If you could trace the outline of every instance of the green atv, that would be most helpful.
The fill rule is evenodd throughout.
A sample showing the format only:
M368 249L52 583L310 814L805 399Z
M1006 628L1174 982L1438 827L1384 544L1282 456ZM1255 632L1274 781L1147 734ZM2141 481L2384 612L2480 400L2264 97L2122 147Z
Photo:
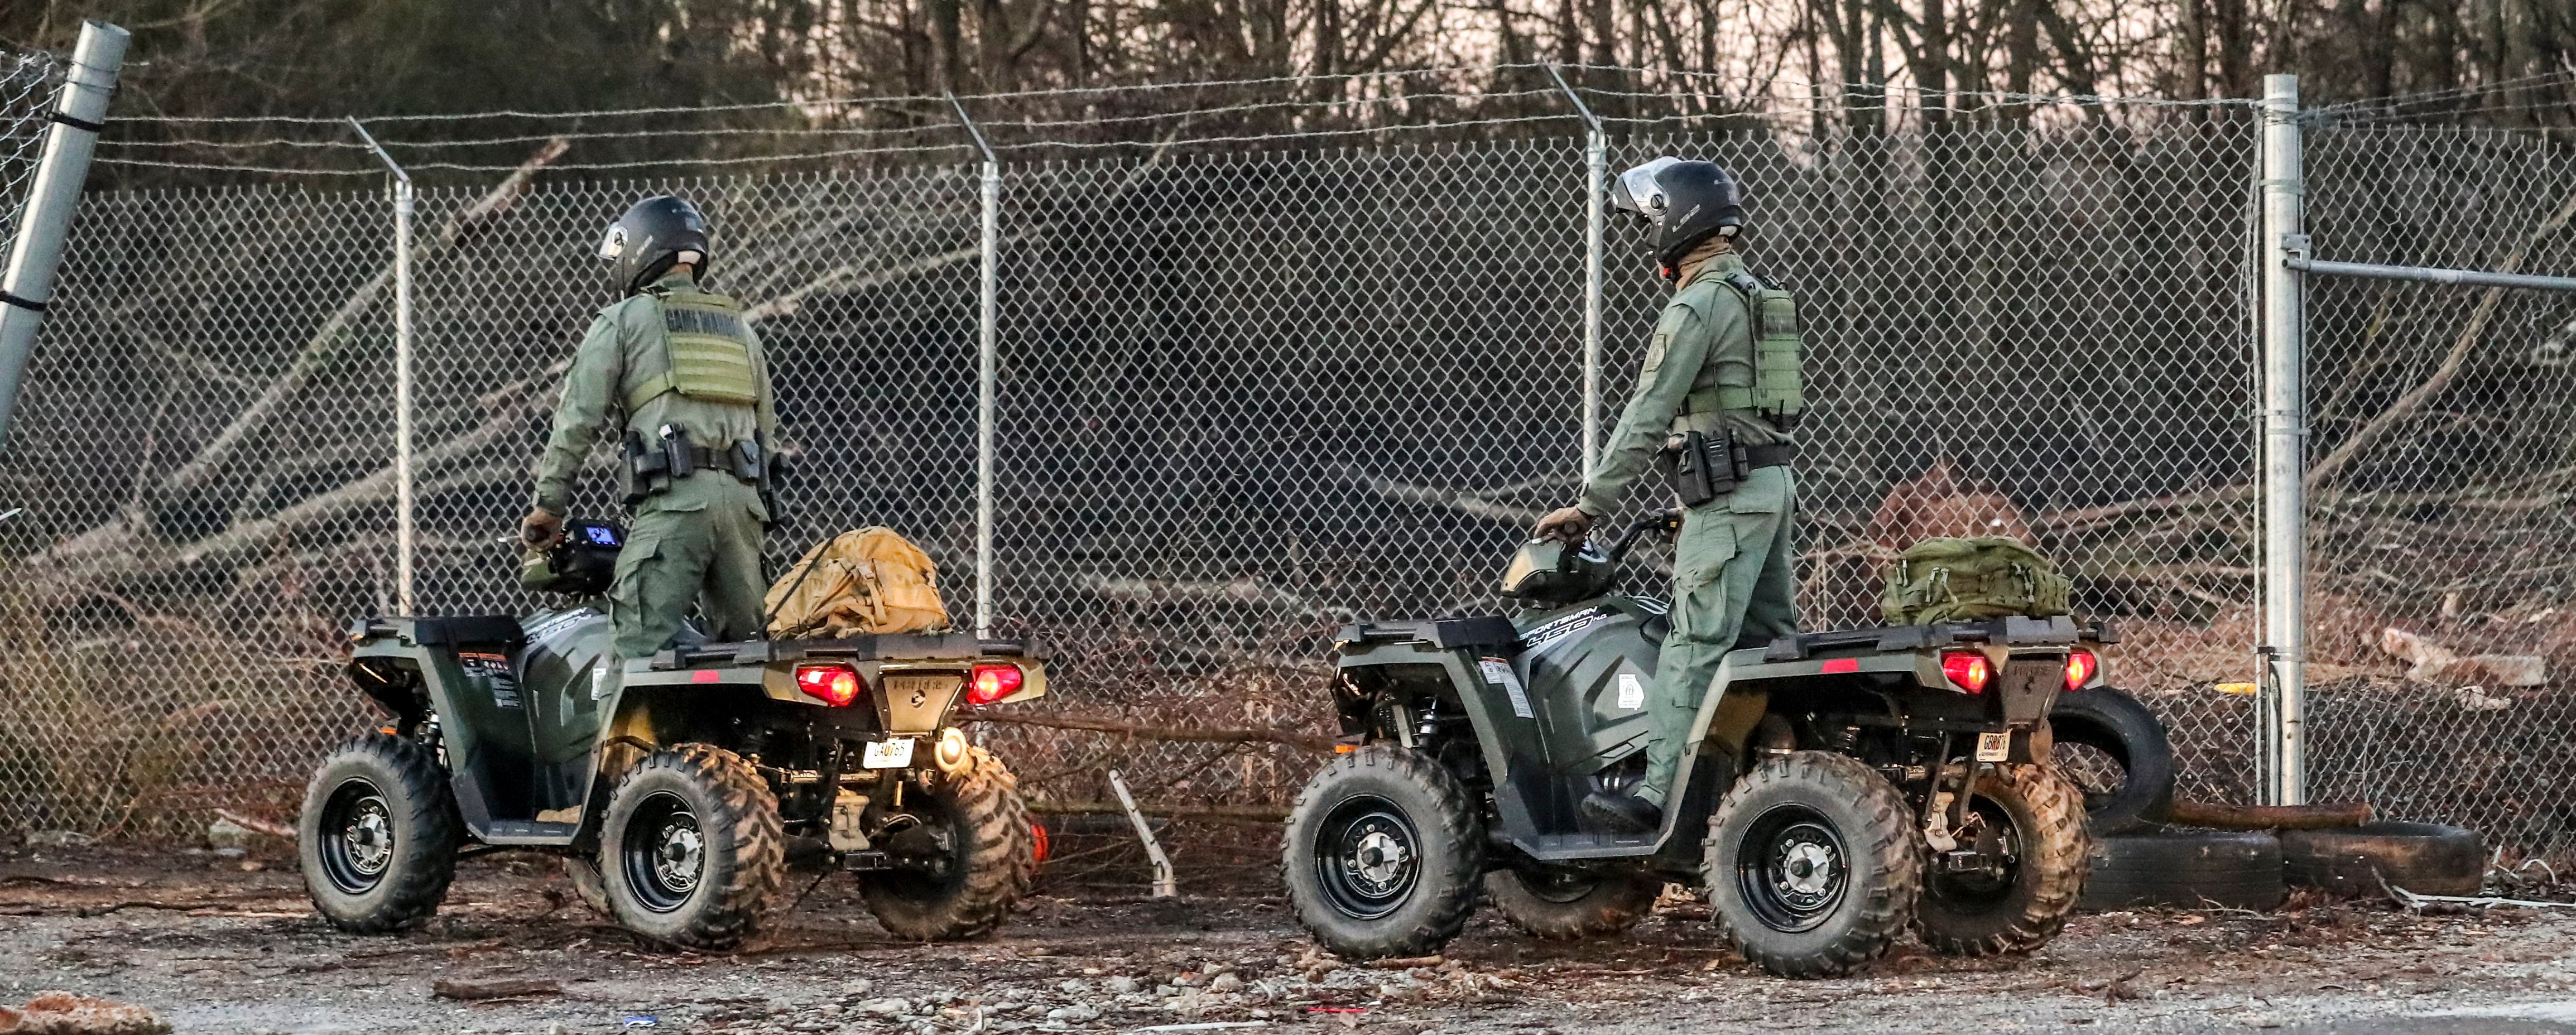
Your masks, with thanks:
M1877 957L1910 928L1938 953L1984 955L2032 950L2060 931L2087 878L2088 840L2081 797L2050 765L2049 709L2057 696L2099 686L2097 646L2117 639L2106 627L2024 617L1800 634L1728 654L1700 706L1661 829L1637 835L1589 828L1577 805L1589 793L1633 787L1643 774L1649 723L1643 706L1669 620L1661 602L1611 593L1622 554L1643 533L1678 529L1679 511L1633 527L1612 549L1527 543L1505 576L1504 592L1523 606L1517 615L1355 623L1338 633L1335 695L1344 751L1304 787L1285 826L1283 876L1300 919L1323 947L1349 958L1416 956L1438 951L1486 901L1531 935L1563 939L1621 932L1645 915L1668 882L1703 889L1723 930L1745 958L1781 976L1842 975ZM1738 746L1710 734L1723 713L1753 732Z
M328 921L349 932L378 933L416 926L439 908L460 857L508 848L561 855L581 897L631 931L671 946L722 951L755 935L780 896L789 855L856 873L871 911L898 938L959 939L992 931L1028 887L1036 865L1034 834L1012 773L950 723L955 707L1027 700L1045 694L1045 666L1033 644L957 633L887 634L838 639L712 643L687 635L679 648L621 665L612 654L609 617L588 603L522 617L373 617L351 625L350 678L393 722L339 746L310 782L298 826L302 869L311 898ZM604 590L619 538L615 526L581 522L551 560L578 590Z

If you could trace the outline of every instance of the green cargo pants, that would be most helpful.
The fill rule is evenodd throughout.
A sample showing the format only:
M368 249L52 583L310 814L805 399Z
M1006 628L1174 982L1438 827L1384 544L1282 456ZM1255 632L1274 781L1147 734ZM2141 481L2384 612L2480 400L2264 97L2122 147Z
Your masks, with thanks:
M1734 492L1687 510L1675 546L1675 582L1670 622L1647 703L1650 733L1646 773L1637 794L1659 806L1665 803L1698 710L1726 652L1741 646L1758 646L1795 631L1793 533L1796 490L1792 469L1784 465L1755 469ZM1709 736L1737 750L1761 715L1760 701L1747 701L1747 708L1722 707Z
M610 595L616 654L625 659L644 658L671 646L693 603L699 607L708 636L719 642L756 639L761 633L765 584L760 564L767 516L755 488L721 472L702 471L639 503L626 544L620 552Z

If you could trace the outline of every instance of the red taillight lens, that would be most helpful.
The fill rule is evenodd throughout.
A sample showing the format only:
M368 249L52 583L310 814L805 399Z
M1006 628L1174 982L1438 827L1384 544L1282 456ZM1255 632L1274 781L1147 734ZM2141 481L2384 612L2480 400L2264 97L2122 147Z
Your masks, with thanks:
M1050 854L1051 844L1047 828L1039 823L1032 821L1030 825L1033 861L1040 863L1046 862Z
M839 665L814 665L797 667L795 674L797 686L803 692L829 705L837 707L850 705L860 697L865 688L862 678L853 669Z
M1991 663L1984 654L1973 652L1953 652L1942 655L1942 666L1945 677L1955 686L1971 694L1981 694L1991 680L1993 672Z
M967 697L970 704L979 706L992 704L1016 693L1023 687L1025 674L1016 666L1006 665L978 665L972 671Z
M2080 690L2091 681L2098 670L2098 660L2090 651L2074 650L2069 655L2065 670L2065 689L2070 692Z

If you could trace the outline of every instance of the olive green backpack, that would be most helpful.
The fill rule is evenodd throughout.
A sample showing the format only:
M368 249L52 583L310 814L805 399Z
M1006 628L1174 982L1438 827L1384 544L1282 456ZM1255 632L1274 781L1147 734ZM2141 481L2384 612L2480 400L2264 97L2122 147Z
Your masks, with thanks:
M2069 614L2070 580L2056 572L2053 564L2021 541L2009 538L1930 538L1906 550L1887 572L1881 612L1888 625L1914 625L2015 615L2043 618Z

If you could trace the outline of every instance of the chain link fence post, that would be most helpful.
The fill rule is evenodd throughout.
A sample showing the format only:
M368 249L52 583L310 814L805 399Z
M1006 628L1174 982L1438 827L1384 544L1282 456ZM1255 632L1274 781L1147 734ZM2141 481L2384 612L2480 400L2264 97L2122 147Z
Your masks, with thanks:
M96 143L130 37L125 29L105 22L88 21L79 36L72 65L62 85L37 171L0 282L0 440L5 440L18 391L68 238Z
M1000 177L998 158L976 124L952 92L945 95L982 156L980 183L980 284L978 328L979 365L978 382L976 523L975 530L976 578L975 629L978 636L989 636L993 627L995 491L996 487L997 349L998 230Z
M1557 64L1546 65L1551 78L1566 95L1586 123L1586 179L1584 193L1586 218L1581 429L1581 473L1587 483L1597 467L1600 442L1601 410L1600 375L1605 282L1604 262L1606 203L1603 186L1606 181L1607 139L1600 119L1562 77Z
M2303 730L2306 572L2304 495L2306 423L2302 377L2305 357L2301 275L2292 263L2307 258L2303 224L2303 178L2297 78L2276 73L2264 79L2262 158L2262 225L2257 250L2263 284L2262 355L2264 422L2261 447L2263 640L2259 650L2258 718L2261 794L2264 804L2294 805L2306 802Z
M392 185L394 222L395 334L395 440L397 605L401 614L417 614L414 589L417 526L415 514L414 429L414 344L412 247L415 200L413 184L406 171L387 154L354 116L348 122L395 179Z

